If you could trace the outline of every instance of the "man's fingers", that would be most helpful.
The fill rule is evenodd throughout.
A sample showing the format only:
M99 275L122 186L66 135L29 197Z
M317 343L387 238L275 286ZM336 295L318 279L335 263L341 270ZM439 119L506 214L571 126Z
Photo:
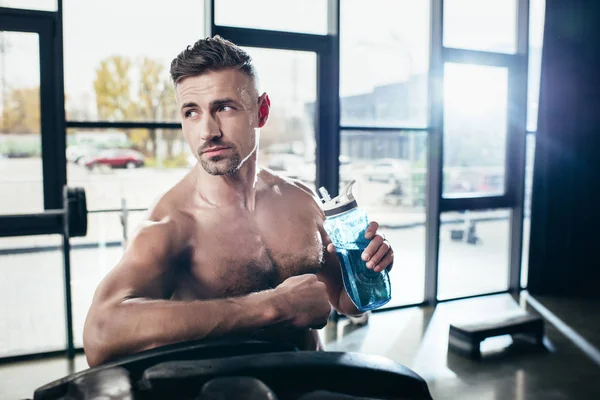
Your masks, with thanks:
M392 268L394 255L393 250L390 250L385 256L374 269L375 272L380 272L387 268L389 273Z
M390 249L390 247L389 243L388 243L382 239L381 244L373 255L369 260L367 263L367 268L371 269L379 265Z
M370 240L371 239L374 237L377 232L378 228L379 230L379 225L377 222L373 221L371 222L370 222L368 227L366 231L365 232L365 238Z
M365 250L363 251L362 258L363 261L370 261L372 257L376 254L379 248L382 244L384 240L380 235L376 235L371 241Z
M331 243L327 245L327 248L326 248L329 253L335 253L336 250L334 245L332 244L334 243Z

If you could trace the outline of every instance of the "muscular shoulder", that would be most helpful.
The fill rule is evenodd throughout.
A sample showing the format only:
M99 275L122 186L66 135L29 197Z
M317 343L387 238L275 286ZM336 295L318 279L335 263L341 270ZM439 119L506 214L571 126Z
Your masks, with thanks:
M154 204L149 209L146 217L138 226L134 235L135 238L151 237L161 241L167 241L174 252L180 245L186 243L191 233L192 223L190 219L188 210L191 208L186 203L190 197L188 194L189 189L184 176L184 178L155 200Z
M264 168L261 172L261 178L264 183L268 185L270 189L281 195L286 202L291 202L295 205L311 207L316 212L321 213L321 203L314 191L301 181L283 176Z

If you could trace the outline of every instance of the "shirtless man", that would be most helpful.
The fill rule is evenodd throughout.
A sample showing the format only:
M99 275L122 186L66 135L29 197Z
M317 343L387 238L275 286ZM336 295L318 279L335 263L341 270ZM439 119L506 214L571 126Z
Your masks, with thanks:
M97 288L84 328L84 347L89 365L94 366L125 355L176 342L238 334L273 338L282 337L307 351L320 348L316 330L325 326L332 306L341 314L355 316L360 314L344 290L335 250L323 228L324 215L317 197L304 185L257 166L259 133L269 117L270 101L266 93L259 96L255 71L248 54L230 42L217 37L199 41L185 50L172 62L171 69L185 139L200 162L152 207L147 220L129 243L123 257ZM363 256L377 272L392 266L393 252L388 242L377 233L378 225L372 221L366 234L371 241Z

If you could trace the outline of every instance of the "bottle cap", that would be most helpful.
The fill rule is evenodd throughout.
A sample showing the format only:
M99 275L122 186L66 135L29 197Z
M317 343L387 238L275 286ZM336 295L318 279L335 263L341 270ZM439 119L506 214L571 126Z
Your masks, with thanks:
M352 179L341 192L338 196L332 199L327 190L323 187L319 188L319 191L322 197L324 214L328 217L340 214L351 210L359 206L352 193L352 188L356 181Z

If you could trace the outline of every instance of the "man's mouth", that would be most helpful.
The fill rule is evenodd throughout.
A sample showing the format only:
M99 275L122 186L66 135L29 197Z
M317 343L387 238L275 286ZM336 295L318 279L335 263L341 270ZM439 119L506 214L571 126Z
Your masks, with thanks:
M224 153L231 148L224 146L216 146L214 147L208 148L201 152L203 153L201 154L205 154L209 156L215 156L220 155Z

